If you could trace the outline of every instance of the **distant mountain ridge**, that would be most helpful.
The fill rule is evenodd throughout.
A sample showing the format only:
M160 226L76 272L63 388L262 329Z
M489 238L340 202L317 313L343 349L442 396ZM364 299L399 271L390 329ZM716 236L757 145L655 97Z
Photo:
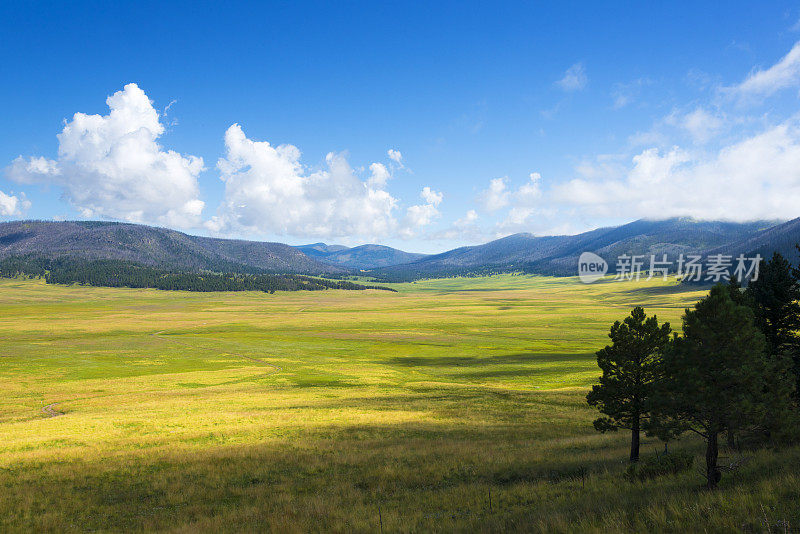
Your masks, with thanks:
M350 269L367 270L410 263L428 257L424 254L407 252L386 246L374 244L368 244L350 248L339 245L327 245L322 243L294 247L322 262Z
M295 246L294 248L300 250L307 255L311 257L324 257L329 254L349 249L348 247L341 245L329 245L319 242L321 243L316 243L307 245Z
M363 245L355 247L317 243L293 247L285 244L192 236L173 230L126 223L82 221L75 222L23 221L0 223L0 260L10 256L71 257L90 259L117 259L174 270L202 270L220 272L244 272L291 273L338 277L365 273L383 281L402 281L422 278L500 272L526 272L546 275L575 276L579 254L586 251L595 252L612 265L620 255L668 255L673 258L680 254L760 254L766 258L776 250L797 264L797 252L794 245L800 241L800 218L785 222L763 221L740 223L673 218L664 220L640 220L616 227L602 228L571 236L536 236L525 233L515 234L480 245L458 248L434 255L411 253L381 245Z
M767 251L778 238L772 235L779 233L783 248L788 250L787 243L800 241L800 219L782 224L778 221L761 221L742 223L711 221L698 221L688 218L673 218L664 220L640 220L616 227L602 228L571 236L547 236L539 237L525 233L511 235L482 245L463 247L428 257L409 264L377 269L374 274L387 279L408 280L423 277L453 275L498 271L519 271L558 276L571 276L577 274L577 260L582 252L591 251L601 256L612 265L620 255L667 255L673 258L680 254L706 254L714 250L752 252L760 248Z
M800 217L768 228L755 234L708 251L707 254L737 254L741 253L751 256L758 254L767 259L776 251L797 265L798 250L795 245L800 244Z
M0 258L28 255L52 258L65 256L88 259L118 259L163 268L239 272L270 272L324 275L347 274L347 269L320 262L286 244L192 236L173 230L126 223L83 221L74 222L18 221L0 223Z

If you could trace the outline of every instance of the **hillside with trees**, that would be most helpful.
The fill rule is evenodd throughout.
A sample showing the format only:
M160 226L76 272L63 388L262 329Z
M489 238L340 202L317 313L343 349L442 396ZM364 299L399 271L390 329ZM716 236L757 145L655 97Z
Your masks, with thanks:
M699 221L688 218L674 218L665 220L640 220L617 227L602 228L571 236L535 236L531 234L515 234L482 245L458 248L441 254L430 256L409 264L377 269L372 273L376 278L399 281L430 277L487 274L498 272L522 272L558 276L573 276L577 274L577 262L581 252L590 251L596 253L607 261L612 272L617 258L622 255L661 256L665 254L674 260L681 254L699 254L705 256L712 250L753 238L755 243L758 237L778 223L774 221L760 221L745 223L714 221ZM786 233L797 241L800 237L800 222ZM754 247L749 246L728 247L748 253Z
M203 292L226 291L262 291L271 293L277 291L321 290L332 289L355 290L377 289L395 291L382 286L366 285L340 280L329 280L302 275L253 274L241 273L171 271L120 260L86 260L79 258L59 258L55 259L16 256L0 260L0 277L43 277L48 284L76 284L105 287L150 288L165 290L177 290Z
M294 273L316 275L340 275L348 273L347 269L319 262L286 244L191 236L170 229L123 223L90 221L68 222L21 221L0 223L0 259L12 256L31 256L47 258L73 257L88 260L121 260L171 270L255 273Z

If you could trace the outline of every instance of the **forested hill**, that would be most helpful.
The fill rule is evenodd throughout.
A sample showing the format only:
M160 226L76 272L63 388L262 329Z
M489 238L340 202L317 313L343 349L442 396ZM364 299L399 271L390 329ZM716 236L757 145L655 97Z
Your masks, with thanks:
M350 248L338 245L327 245L322 243L294 247L302 251L307 255L326 263L352 269L365 270L411 263L426 257L428 255L417 253L411 253L386 246L373 244L362 245Z
M796 246L800 241L800 218L765 229L751 236L747 236L726 245L707 251L708 254L737 254L742 253L751 256L758 254L767 259L776 251L796 264L798 252Z
M308 256L298 249L284 244L192 236L172 230L133 224L109 222L68 222L20 221L0 223L0 259L12 256L31 256L47 258L73 257L91 260L121 260L165 269L190 271L291 273L315 275L334 275L345 274L349 271L342 267L321 262Z
M796 256L795 243L800 242L800 218L789 222L763 221L741 223L674 218L663 220L641 220L616 227L602 228L570 236L536 236L524 233L512 235L480 245L459 248L435 255L414 254L378 245L364 245L351 248L320 243L298 247L275 243L210 238L187 235L176 231L139 225L104 222L0 222L0 258L19 257L52 259L75 258L86 260L119 260L174 272L205 272L251 274L299 274L339 278L364 270L375 279L387 282L497 272L526 272L545 275L575 276L579 254L586 251L594 252L614 266L618 257L624 255L660 256L666 254L673 260L680 254L760 254L767 257L777 250L790 259Z
M800 220L782 224L778 221L760 221L743 223L712 221L699 221L688 218L674 218L663 220L640 220L617 227L601 228L580 234L567 236L536 236L525 233L512 235L481 245L464 247L427 257L409 264L376 269L372 273L378 278L394 281L412 280L417 278L515 271L561 276L573 276L577 274L577 260L582 252L590 251L604 257L612 266L619 255L667 255L673 258L680 254L706 254L711 250L722 249L744 253L760 250L770 250L780 241L781 245L800 241Z
M396 290L381 286L359 284L342 280L330 280L295 274L262 274L199 272L171 271L120 260L86 260L81 258L63 257L54 259L26 256L13 256L0 260L0 277L43 277L48 284L77 284L104 287L152 288L164 290L175 290L205 292L224 291L262 291L266 292L333 289L356 290L377 289L391 291Z

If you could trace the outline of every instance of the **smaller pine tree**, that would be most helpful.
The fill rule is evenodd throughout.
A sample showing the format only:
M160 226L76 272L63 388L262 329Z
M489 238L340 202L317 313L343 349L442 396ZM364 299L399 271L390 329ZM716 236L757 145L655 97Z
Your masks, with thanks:
M603 373L599 381L587 396L587 402L592 406L597 407L604 416L594 421L594 427L600 432L615 431L622 428L631 430L630 462L636 462L639 458L640 433L649 415L646 408L658 371L661 352L669 340L671 330L669 322L659 326L655 315L648 319L642 307L636 307L623 322L615 322L609 334L612 343L596 353L598 365Z

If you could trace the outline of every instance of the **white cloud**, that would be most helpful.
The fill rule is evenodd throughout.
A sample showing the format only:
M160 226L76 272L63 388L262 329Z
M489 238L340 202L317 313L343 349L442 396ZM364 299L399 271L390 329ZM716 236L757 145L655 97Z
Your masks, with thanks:
M722 90L742 98L761 96L769 96L780 90L800 84L800 42L798 42L792 48L779 62L766 69L754 71L739 85Z
M259 234L326 237L377 238L397 234L399 225L393 215L399 201L383 189L389 172L380 164L370 166L371 175L365 182L358 178L343 154L329 153L326 158L327 169L310 171L300 163L301 151L293 145L272 146L269 142L259 142L248 139L239 124L233 124L225 134L226 157L219 160L217 165L225 186L225 196L217 216L207 223L208 228L217 232L228 230L242 230Z
M0 216L10 217L11 216L21 216L30 208L31 204L25 197L24 195L17 196L12 194L7 194L0 190Z
M477 221L479 217L476 211L470 208L463 217L456 220L453 224L457 227L463 227L468 226L473 224Z
M536 204L541 196L540 184L541 176L538 172L529 174L529 181L513 192L508 189L508 177L503 177L490 180L489 187L479 195L479 199L483 204L487 211L493 212L510 205L516 206L520 205L525 206L532 206Z
M701 107L697 107L695 110L685 115L681 121L681 125L690 135L695 142L700 144L704 144L711 140L722 128L724 124L724 120L720 116L710 113Z
M727 113L721 108L716 106L694 105L693 107L675 108L667 115L654 121L649 130L638 132L628 137L629 150L638 147L647 148L652 147L667 148L679 142L690 140L691 144L700 146L709 144L713 141L718 141L721 134L730 133L733 125L738 125L737 133L741 137L745 132L744 127L755 120L744 116Z
M569 67L562 78L555 83L562 89L569 92L581 90L587 85L588 80L583 63L578 62Z
M423 188L421 193L421 197L425 200L427 204L430 204L434 206L438 206L441 202L443 198L442 193L434 191L429 187L427 186Z
M507 187L508 177L499 177L491 180L488 188L479 195L479 199L487 211L492 212L499 210L509 204L509 194Z
M533 172L529 176L529 182L520 187L514 195L514 202L518 204L529 205L534 205L541 196L540 185L541 177L540 173Z
M425 204L411 206L407 209L406 220L399 233L405 237L410 237L416 234L416 230L429 224L436 218L441 216L437 206L442 202L443 196L441 192L436 192L426 185L420 193L421 198L425 201Z
M402 164L402 155L400 151L393 149L389 149L387 152L388 157L392 160L399 164Z
M26 161L20 156L14 160L10 166L6 168L6 173L10 179L18 183L29 184L40 182L44 177L61 175L61 171L57 162L43 157L31 157Z
M529 175L529 181L521 186L509 195L511 207L504 220L497 225L496 231L498 235L504 235L510 232L517 231L529 231L528 227L531 217L540 212L540 206L542 197L541 184L541 174L534 172Z
M378 163L373 163L369 166L371 174L368 180L368 185L376 190L385 187L391 175L385 165Z
M490 238L478 224L479 216L475 209L471 209L466 212L464 216L456 220L447 228L434 233L428 236L431 240L456 240L470 242L481 242Z
M158 113L144 92L132 82L108 98L109 114L104 116L76 113L58 136L59 148L56 161L40 157L24 159L20 156L5 170L8 177L16 182L53 184L63 187L64 197L78 209L84 217L104 217L140 223L153 223L187 228L199 225L204 202L199 199L198 175L203 169L203 159L192 156L184 156L171 150L163 150L156 140L165 132Z
M585 215L633 219L642 217L661 218L676 216L692 216L703 219L744 220L786 218L797 217L800 204L800 125L795 119L784 123L725 147L712 154L694 153L675 147L665 152L650 148L633 157L631 167L623 178L601 179L576 179L553 188L549 201L579 207Z

